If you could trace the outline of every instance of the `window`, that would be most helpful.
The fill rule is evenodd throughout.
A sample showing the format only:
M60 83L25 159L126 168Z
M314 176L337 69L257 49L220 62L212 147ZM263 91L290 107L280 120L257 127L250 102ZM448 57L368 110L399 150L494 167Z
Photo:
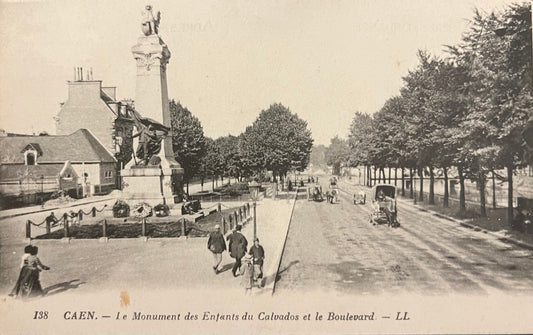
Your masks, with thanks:
M35 153L31 152L27 152L26 155L26 165L36 165Z
M107 179L112 178L113 174L112 176L112 171L105 171L104 173L104 177Z

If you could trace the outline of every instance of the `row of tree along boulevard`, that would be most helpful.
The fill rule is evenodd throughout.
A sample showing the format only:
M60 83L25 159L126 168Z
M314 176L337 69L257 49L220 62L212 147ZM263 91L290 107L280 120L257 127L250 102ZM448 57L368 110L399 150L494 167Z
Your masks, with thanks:
M214 139L205 136L201 123L189 110L178 102L171 100L170 106L173 146L176 159L181 165L184 170L184 181L186 185L186 193L189 194L189 182L194 178L199 178L203 186L204 179L211 178L214 186L215 180L231 177L240 180L247 179L266 180L271 172L273 180L284 179L288 172L302 171L308 166L313 141L310 131L307 127L307 122L299 118L297 114L293 113L286 107L279 103L272 104L268 109L262 110L256 120L240 134L236 136L230 135Z
M512 226L513 218L513 175L516 169L532 163L531 112L533 108L531 3L509 5L502 12L485 14L475 10L468 30L463 33L461 41L457 45L445 46L445 56L440 57L418 50L418 65L403 78L404 83L399 95L389 98L380 110L372 115L356 112L350 126L348 139L334 137L326 153L327 162L337 174L342 166L366 166L366 181L385 177L384 168L401 169L402 185L404 176L409 176L413 186L413 176L417 175L420 180L419 201L424 198L423 177L429 178L428 203L434 204L434 182L436 170L444 177L443 207L449 207L448 177L450 170L456 172L459 180L460 214L466 211L465 190L465 180L469 179L476 183L479 193L481 215L486 216L485 188L489 177L508 183L507 222ZM497 170L506 171L501 176Z

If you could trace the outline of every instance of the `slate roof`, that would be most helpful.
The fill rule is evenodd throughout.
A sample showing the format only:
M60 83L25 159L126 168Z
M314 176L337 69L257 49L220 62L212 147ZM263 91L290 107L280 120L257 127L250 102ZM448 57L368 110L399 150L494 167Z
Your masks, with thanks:
M80 129L69 135L35 136L0 137L0 164L25 164L24 155L20 152L29 144L37 144L42 151L42 155L37 158L37 164L54 163L63 163L68 160L72 163L89 162L115 162L113 155L86 129Z

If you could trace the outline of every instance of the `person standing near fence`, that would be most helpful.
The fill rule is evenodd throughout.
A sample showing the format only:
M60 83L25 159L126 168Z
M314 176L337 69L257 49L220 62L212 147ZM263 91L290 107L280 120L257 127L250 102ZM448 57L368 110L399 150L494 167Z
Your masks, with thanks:
M216 274L220 273L218 268L222 260L222 254L226 249L226 245L223 234L220 231L220 225L216 223L215 227L215 231L211 232L209 236L207 247L212 253L214 258L214 262L213 269Z

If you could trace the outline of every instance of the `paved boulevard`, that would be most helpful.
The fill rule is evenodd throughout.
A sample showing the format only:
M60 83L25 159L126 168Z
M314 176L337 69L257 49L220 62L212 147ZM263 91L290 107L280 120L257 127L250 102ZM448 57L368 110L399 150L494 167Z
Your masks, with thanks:
M303 292L323 290L333 290L353 294L384 294L411 293L436 295L454 293L468 294L509 293L533 293L533 252L500 241L493 236L462 227L458 224L419 210L408 201L398 202L401 227L396 229L389 228L385 225L372 226L369 222L370 205L353 205L352 196L361 188L345 183L340 183L341 192L339 200L336 204L303 200L297 201L281 264L276 290L276 295L288 292ZM325 177L322 186L326 190Z

